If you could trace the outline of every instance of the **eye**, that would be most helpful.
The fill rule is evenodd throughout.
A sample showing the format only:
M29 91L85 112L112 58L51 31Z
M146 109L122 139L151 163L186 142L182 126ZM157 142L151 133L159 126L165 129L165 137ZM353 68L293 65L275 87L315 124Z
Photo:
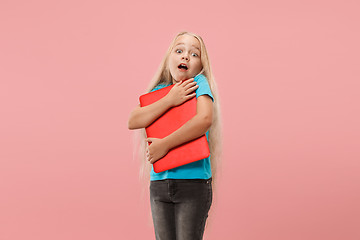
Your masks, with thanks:
M177 49L176 52L179 53L178 51L182 51L183 50Z
M195 57L199 56L197 55L199 54L193 53L195 56Z

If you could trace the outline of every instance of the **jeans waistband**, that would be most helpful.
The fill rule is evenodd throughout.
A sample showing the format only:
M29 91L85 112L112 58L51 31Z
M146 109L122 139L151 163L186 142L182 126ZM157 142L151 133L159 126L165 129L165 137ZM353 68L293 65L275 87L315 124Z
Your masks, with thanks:
M154 182L179 182L177 183L184 182L197 182L208 183L212 181L212 177L208 178L210 179L169 179L155 180L151 181Z

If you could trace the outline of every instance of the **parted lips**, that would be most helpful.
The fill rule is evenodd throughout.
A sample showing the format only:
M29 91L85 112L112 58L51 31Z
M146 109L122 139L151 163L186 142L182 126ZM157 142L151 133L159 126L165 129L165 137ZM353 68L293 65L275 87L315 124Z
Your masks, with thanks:
M179 65L178 64L178 68L182 68L187 70L188 68L186 64L182 63Z

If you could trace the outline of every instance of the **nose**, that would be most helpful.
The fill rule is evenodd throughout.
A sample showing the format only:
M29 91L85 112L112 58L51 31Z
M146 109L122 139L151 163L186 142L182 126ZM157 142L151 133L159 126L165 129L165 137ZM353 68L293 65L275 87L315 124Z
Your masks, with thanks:
M182 59L184 59L188 61L189 59L188 54L184 53L184 56L183 54Z

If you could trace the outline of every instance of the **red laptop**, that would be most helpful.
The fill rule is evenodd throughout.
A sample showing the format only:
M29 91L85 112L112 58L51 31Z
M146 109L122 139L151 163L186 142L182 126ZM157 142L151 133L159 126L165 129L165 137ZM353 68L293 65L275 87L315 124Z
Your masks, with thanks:
M154 172L158 173L167 170L200 160L209 157L210 153L205 133L203 136L180 145L172 149L164 156L153 164ZM162 115L151 124L145 128L147 137L158 138L163 138L171 134L196 115L196 107L197 101L196 96L182 104L171 108ZM166 95L174 85L170 85L161 89L142 95L139 98L141 107L149 105L157 101Z

